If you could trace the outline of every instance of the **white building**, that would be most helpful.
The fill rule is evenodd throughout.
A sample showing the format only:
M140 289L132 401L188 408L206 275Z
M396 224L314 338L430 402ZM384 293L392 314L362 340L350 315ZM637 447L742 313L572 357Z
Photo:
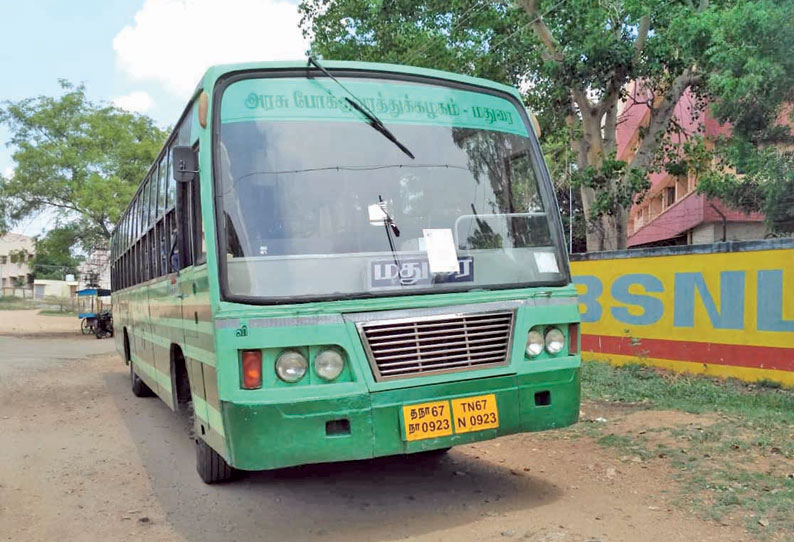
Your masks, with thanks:
M13 295L15 290L25 288L29 289L28 276L32 271L30 265L35 252L35 246L33 238L15 233L9 233L0 238L0 295L6 294ZM20 250L26 253L25 257L20 257Z
M78 287L78 282L74 280L70 281L65 280L35 279L33 287L33 297L37 300L44 300L49 297L65 299L71 299L75 297Z

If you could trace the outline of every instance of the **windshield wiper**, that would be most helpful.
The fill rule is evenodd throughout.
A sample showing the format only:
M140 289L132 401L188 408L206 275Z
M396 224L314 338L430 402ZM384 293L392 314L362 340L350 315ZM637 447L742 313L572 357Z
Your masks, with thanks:
M373 114L366 110L360 105L348 97L344 97L346 101L369 120L369 125L378 131L391 141L404 153L412 159L416 159L411 151L399 141L387 127Z
M368 120L368 124L383 135L392 142L404 153L412 159L415 159L414 154L394 136L394 135L383 123L358 97L349 90L323 67L318 62L313 56L309 56L308 59L309 64L313 65L343 89L350 97L345 97L345 101Z
M379 201L378 204L381 208L386 218L385 223L394 234L396 238L400 236L400 231L396 223L388 212L386 203L383 199L381 195L377 197Z

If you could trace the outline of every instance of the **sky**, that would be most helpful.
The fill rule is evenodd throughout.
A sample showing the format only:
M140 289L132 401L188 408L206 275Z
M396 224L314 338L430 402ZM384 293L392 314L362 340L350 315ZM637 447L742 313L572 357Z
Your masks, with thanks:
M60 93L59 78L85 84L89 97L94 101L112 103L127 110L149 115L163 128L174 124L205 69L212 64L258 60L282 60L303 58L308 45L300 33L297 1L281 0L0 0L0 102ZM44 213L14 226L13 231L36 236L52 226L52 213ZM12 148L6 146L11 134L0 125L0 175L9 176L13 171Z

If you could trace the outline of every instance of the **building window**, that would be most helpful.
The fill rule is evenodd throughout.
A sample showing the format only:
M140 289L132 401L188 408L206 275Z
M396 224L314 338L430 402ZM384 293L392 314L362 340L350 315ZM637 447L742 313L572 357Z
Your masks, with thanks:
M679 177L676 181L676 189L677 199L681 199L689 192L688 183L688 177Z
M665 190L665 203L667 207L671 206L675 201L675 188L676 187L672 186L670 187L666 187Z

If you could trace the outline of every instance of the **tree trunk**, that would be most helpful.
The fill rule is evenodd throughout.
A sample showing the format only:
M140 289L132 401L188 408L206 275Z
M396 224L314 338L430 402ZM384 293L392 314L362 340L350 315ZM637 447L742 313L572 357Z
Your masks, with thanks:
M628 216L628 211L620 208L617 213L611 216L605 215L593 220L589 219L592 207L597 195L593 188L582 186L581 191L584 215L587 219L586 242L588 252L620 249L626 247L626 239ZM592 107L582 115L583 140L577 143L584 165L580 164L580 168L591 166L597 170L601 168L608 152L614 151L614 133L605 134L602 130L601 120L604 113L607 117L608 125L614 114L614 104L606 104L601 107ZM610 184L609 189L613 189L618 180Z
M632 66L636 66L640 60L650 31L651 17L648 13L640 18L634 48L633 58L629 66L616 67L609 76L601 102L593 102L588 95L587 88L570 87L570 113L566 118L566 123L573 133L577 108L582 124L583 138L577 141L571 140L571 146L576 155L580 171L591 165L596 170L601 169L605 158L616 151L617 111L621 88L625 85ZM641 139L640 145L623 179L609 179L606 189L612 192L628 181L632 169L647 170L673 113L674 108L686 88L699 80L693 68L685 70L675 78L664 94L660 103L651 106L650 122L646 133ZM616 205L610 205L612 214L587 222L587 251L623 249L627 244L629 209ZM561 65L566 58L539 10L539 0L520 0L520 4L531 19L530 25L548 53L548 60ZM582 186L581 191L584 214L589 217L597 196L594 189ZM699 0L699 12L705 11L709 4L708 0Z

